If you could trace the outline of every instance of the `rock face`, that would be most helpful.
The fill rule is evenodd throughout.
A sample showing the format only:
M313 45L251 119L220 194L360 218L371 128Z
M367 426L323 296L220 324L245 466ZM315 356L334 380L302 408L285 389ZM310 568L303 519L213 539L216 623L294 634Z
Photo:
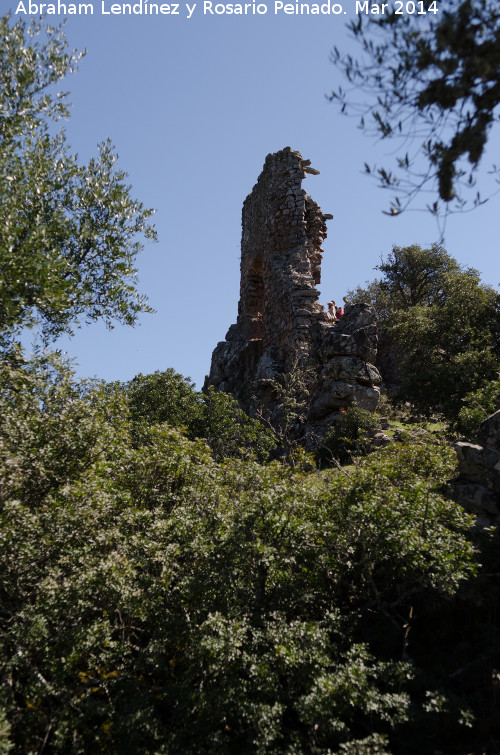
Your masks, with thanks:
M388 392L393 392L401 386L402 379L401 366L405 360L405 356L401 348L390 339L387 328L378 326L378 342L377 349L376 366L383 378L383 385Z
M477 445L458 441L455 445L459 461L459 471L460 477L452 483L452 498L467 510L479 515L479 523L486 525L494 523L498 526L500 518L500 409L481 424L479 432Z
M262 173L253 189L244 202L242 215L241 280L237 322L230 327L225 340L219 343L213 352L210 374L206 377L205 386L232 393L251 414L274 403L272 383L297 367L308 371L309 411L305 431L324 428L339 416L339 410L355 402L364 409L375 410L378 401L381 378L373 363L376 357L377 333L373 310L365 305L346 305L344 316L334 324L318 301L321 275L322 243L327 234L326 221L332 215L325 215L300 185L308 173L317 173L299 153L288 148L267 156Z

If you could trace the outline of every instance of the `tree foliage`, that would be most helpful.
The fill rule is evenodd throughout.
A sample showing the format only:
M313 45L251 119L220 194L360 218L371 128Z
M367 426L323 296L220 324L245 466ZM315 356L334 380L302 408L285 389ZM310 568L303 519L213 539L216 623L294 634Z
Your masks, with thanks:
M383 326L391 321L396 311L409 311L412 306L438 304L445 300L445 288L447 277L461 272L460 264L438 244L434 244L429 248L424 248L416 244L407 247L394 246L391 252L374 268L383 273L383 277L375 280L364 287L360 286L348 293L349 298L355 301L368 301L375 309L378 323Z
M3 751L106 752L267 753L392 752L391 741L404 740L414 709L426 718L425 693L435 694L408 654L406 620L413 601L448 601L463 581L474 576L473 550L466 533L471 519L437 490L453 471L453 452L435 442L395 446L360 465L354 476L334 478L320 493L312 491L305 474L276 463L264 466L241 458L217 464L203 443L192 441L165 423L133 427L123 395L98 384L79 384L58 357L42 355L29 363L18 353L0 362L0 451L2 466L0 506L0 568L2 572L0 626L0 707L6 715L0 731ZM438 717L463 728L444 703ZM443 689L440 700L452 699Z
M409 247L394 247L392 252L376 269L383 271L383 277L374 281L365 288L360 287L348 294L354 300L369 300L376 308L380 324L386 328L390 339L399 349L402 378L400 397L412 403L419 411L428 414L434 411L444 412L448 419L455 420L466 394L477 389L497 375L500 361L500 297L494 289L480 282L479 272L471 268L464 269L439 246L426 249L414 245Z
M235 398L229 394L217 391L211 386L207 393L201 394L199 411L189 426L188 433L191 438L204 438L212 450L215 458L219 461L227 457L238 456L244 458L253 457L261 461L266 461L269 457L270 452L276 447L277 441L273 432L259 421L251 418L240 408Z
M13 24L7 15L0 19L0 221L3 229L0 244L0 339L6 346L23 327L37 326L46 340L55 338L81 320L103 319L109 327L114 320L133 325L140 311L149 310L144 299L136 293L135 257L142 247L140 237L155 238L155 232L147 220L153 212L131 197L125 173L117 168L116 155L108 140L101 145L97 156L84 165L68 149L64 129L57 131L54 124L69 115L66 95L56 89L66 74L75 70L80 56L68 52L64 35L61 30L32 23L28 28L22 19Z
M267 387L272 396L265 407L260 406L257 397L253 397L254 407L257 416L265 426L269 427L275 439L276 453L280 454L291 466L311 464L303 449L304 433L304 425L306 421L310 403L311 385L314 381L314 369L305 366L297 357L288 370L268 380Z
M403 146L394 168L378 168L365 165L367 172L376 174L381 186L393 190L395 196L390 209L390 214L400 214L422 189L436 197L426 206L436 214L443 202L447 210L465 207L492 127L498 121L500 98L500 13L496 0L450 0L446 1L414 3L419 12L405 12L404 3L391 5L384 13L372 14L367 17L360 13L350 25L351 33L361 49L358 57L334 49L333 61L345 75L351 87L346 91L340 87L331 97L340 103L343 112L360 114L360 126L365 132L401 141ZM478 191L471 202L476 205L482 201ZM361 103L356 101L356 90L363 94ZM370 7L381 7L381 2L371 2Z
M403 367L405 377L402 386L402 396L426 413L436 410L441 411L451 420L455 419L461 407L463 397L495 377L498 372L500 355L500 311L498 294L493 290L479 284L479 276L469 272L450 279L447 283L445 300L439 305L415 307L400 316L393 330L394 336L408 356Z
M244 457L253 456L261 461L267 460L270 452L276 445L276 438L271 430L258 421L249 417L239 406L235 398L229 394L218 392L211 387L206 394L196 391L193 382L170 368L165 371L158 371L149 375L140 374L118 389L125 391L129 404L133 425L142 427L165 422L174 427L183 428L190 439L202 438L209 444L215 459L220 460L229 457Z
M316 460L323 465L330 465L335 461L341 464L349 463L353 457L363 455L369 449L369 442L366 437L366 432L373 431L377 428L377 420L371 413L356 406L351 406L345 412L328 430L322 440L316 452Z
M477 443L477 436L481 423L500 408L500 376L497 379L486 382L481 388L466 395L462 401L462 407L459 412L456 427L457 431L468 440L473 443Z
M199 396L191 379L184 377L171 368L164 371L159 371L146 375L140 373L123 386L127 396L132 420L136 423L142 423L149 425L167 423L174 427L187 426L197 414L199 409Z

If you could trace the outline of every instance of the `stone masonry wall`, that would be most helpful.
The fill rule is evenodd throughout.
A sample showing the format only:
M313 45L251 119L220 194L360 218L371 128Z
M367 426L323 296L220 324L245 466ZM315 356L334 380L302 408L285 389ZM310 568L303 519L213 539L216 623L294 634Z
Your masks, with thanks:
M478 524L483 526L496 525L500 524L500 409L481 424L478 436L478 445L459 441L455 445L459 462L459 478L452 482L451 491L453 499L467 510L478 515Z
M324 214L301 186L306 174L318 174L299 153L288 148L267 156L261 175L244 203L242 215L241 280L237 322L229 328L225 341L219 343L213 353L210 373L205 382L205 387L233 393L248 410L250 395L257 396L257 406L264 406L271 401L270 382L298 365L309 368L311 401L308 423L312 428L320 428L335 420L341 409L356 401L360 406L373 410L378 402L380 376L372 364L376 355L376 327L371 309L364 305L347 306L345 316L334 325L318 301L321 276L322 243L327 234L326 221L333 216Z

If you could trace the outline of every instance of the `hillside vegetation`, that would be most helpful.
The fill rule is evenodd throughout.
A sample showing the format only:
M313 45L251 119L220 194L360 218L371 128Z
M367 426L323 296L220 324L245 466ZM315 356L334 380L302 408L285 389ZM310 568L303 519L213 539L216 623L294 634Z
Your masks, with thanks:
M434 752L437 746L457 753L456 741L477 741L477 723L494 729L495 674L491 673L496 644L494 571L498 571L498 545L494 531L472 536L471 518L441 493L454 472L455 456L446 443L431 435L395 443L334 474L308 471L279 462L261 463L253 422L236 412L229 396L220 398L218 423L206 425L206 440L193 438L195 430L178 426L190 413L185 409L175 417L183 398L201 425L207 401L174 371L138 379L125 386L83 383L53 354L28 360L15 351L2 360L0 384L1 492L0 568L2 573L0 639L3 662L0 695L4 718L2 752L190 752L317 753ZM169 418L155 416L155 391L147 409L145 385L157 386L163 376L163 385L178 387L177 402L163 403ZM230 449L226 433L230 418L239 430ZM223 459L217 439L218 426L228 455Z

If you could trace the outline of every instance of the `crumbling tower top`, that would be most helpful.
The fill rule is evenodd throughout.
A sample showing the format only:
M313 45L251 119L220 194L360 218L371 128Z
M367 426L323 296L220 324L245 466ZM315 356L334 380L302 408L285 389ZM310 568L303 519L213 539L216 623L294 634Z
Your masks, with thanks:
M299 153L288 148L267 156L262 172L255 186L244 202L242 216L241 273L240 299L237 324L249 337L262 339L262 351L271 346L275 346L279 359L287 363L299 353L307 352L309 344L308 332L311 316L317 317L324 309L317 302L319 293L316 287L321 277L321 245L327 233L326 219L333 216L325 215L300 185L307 172L317 173Z

